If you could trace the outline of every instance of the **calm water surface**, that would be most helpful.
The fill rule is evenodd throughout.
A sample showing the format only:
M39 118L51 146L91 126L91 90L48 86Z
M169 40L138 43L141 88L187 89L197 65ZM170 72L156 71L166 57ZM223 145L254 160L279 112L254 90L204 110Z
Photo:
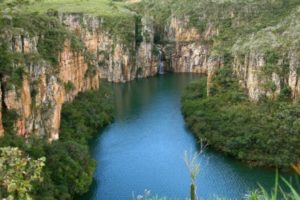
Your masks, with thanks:
M149 79L139 80L124 84L114 84L110 86L116 97L116 113L115 122L102 131L92 148L93 156L98 163L91 191L83 199L100 200L132 200L132 193L141 194L147 189L151 190L151 193L170 197L174 199L185 199L189 194L189 175L183 160L183 154L185 150L195 152L198 148L197 141L186 127L180 109L180 98L187 83L200 77L190 74L168 74L163 76L155 77ZM215 152L207 151L199 160L202 168L197 181L199 198L206 199L216 195L233 199L242 199L244 193L251 189L256 188L258 182L267 187L273 186L275 172L261 169L253 169Z

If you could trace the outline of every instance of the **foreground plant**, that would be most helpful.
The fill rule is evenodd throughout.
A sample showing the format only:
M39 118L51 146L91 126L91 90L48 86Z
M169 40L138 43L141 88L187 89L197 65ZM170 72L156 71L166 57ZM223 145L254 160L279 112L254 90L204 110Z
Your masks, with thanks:
M288 189L288 191L282 189L279 185L279 176L277 170L275 178L275 185L273 189L270 194L263 186L259 185L259 189L251 191L244 195L244 200L300 200L300 193L290 182L283 178L281 178L285 185ZM184 154L184 159L188 167L190 173L191 179L191 195L190 199L186 197L186 200L194 200L198 199L196 191L196 178L200 171L200 165L197 161L200 154L204 152L201 149L200 153L189 154L186 150ZM143 195L139 195L135 196L134 193L132 194L133 200L168 200L168 198L166 197L151 196L151 191L146 189ZM211 200L231 200L225 197L214 196L208 199Z
M184 160L189 172L191 181L190 190L190 198L191 200L195 200L198 199L197 196L197 190L196 179L200 171L200 165L198 161L199 156L204 153L205 148L206 150L207 144L204 144L202 138L200 141L200 151L195 153L191 155L186 151L184 153Z
M12 200L17 199L21 200L25 199L28 200L32 199L29 193L32 190L33 186L32 187L33 182L40 182L43 180L41 174L43 168L45 164L45 156L35 160L26 155L20 150L17 148L9 147L5 147L0 149L0 199L4 198L5 199Z
M282 178L281 178L287 187L289 191L284 191L279 185L279 179L278 170L276 173L275 181L275 185L273 191L270 193L263 187L260 185L260 189L253 191L252 191L245 195L244 199L247 200L277 200L281 199L286 200L298 200L300 199L300 195L296 188L289 182L286 179Z
M196 189L197 191L196 180L196 179L200 171L200 165L197 161L198 157L199 157L199 153L195 152L191 157L185 150L184 156L184 160L187 167L189 171L191 181L190 190L190 196L191 200L196 200L197 198Z
M136 194L132 193L132 199L135 200L167 200L167 198L165 197L159 197L158 195L152 196L151 195L151 191L146 189L145 188L144 193L143 195L140 194L136 196L134 195Z

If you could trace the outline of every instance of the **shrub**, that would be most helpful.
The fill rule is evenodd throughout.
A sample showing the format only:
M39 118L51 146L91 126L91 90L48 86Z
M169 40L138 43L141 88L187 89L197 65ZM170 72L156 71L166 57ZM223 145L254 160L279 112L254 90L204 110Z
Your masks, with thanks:
M208 97L205 94L206 89L205 78L197 83L193 83L188 86L182 100L182 109L186 122L193 132L200 138L207 138L212 147L216 149L253 165L264 166L276 166L288 168L294 163L299 163L300 153L298 146L300 142L299 136L300 130L298 124L298 117L300 117L300 105L298 101L290 102L289 98L290 92L288 88L283 90L281 96L278 100L272 100L266 99L259 102L250 102L244 91L240 89L234 78L227 69L222 69L213 80L212 87L214 92Z
M68 93L74 90L75 89L75 85L70 81L64 83L64 88L67 93Z
M22 151L17 148L8 147L0 148L0 164L1 168L0 175L0 198L9 199L31 199L30 193L33 189L32 183L36 181L41 182L42 180L41 172L44 166L45 158L43 157L35 160L26 155Z
M111 122L113 111L111 96L109 92L103 86L97 91L89 91L78 95L72 103L66 103L63 107L61 117L60 139L49 144L39 136L38 137L33 135L25 140L24 138L16 136L13 128L14 120L17 116L15 112L6 113L3 120L5 128L6 132L4 137L0 139L0 147L13 146L18 147L34 159L42 157L46 157L46 163L41 175L44 180L42 183L33 183L31 194L32 199L45 199L49 200L62 199L72 199L77 194L82 194L87 192L92 181L93 174L95 167L95 161L91 158L88 146L89 141L102 127ZM9 130L7 127L11 127Z

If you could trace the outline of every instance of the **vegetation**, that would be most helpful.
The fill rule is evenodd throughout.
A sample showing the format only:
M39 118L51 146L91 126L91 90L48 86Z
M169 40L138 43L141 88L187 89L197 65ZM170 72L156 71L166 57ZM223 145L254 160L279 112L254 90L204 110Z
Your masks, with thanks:
M70 81L69 81L65 83L64 84L64 88L67 93L68 93L74 90L75 88L74 84Z
M45 164L45 157L42 157L36 160L34 160L28 156L23 153L22 151L17 148L5 147L0 149L0 197L1 199L5 198L13 200L14 199L24 199L28 200L32 199L29 193L33 190L33 182L41 182L42 180L41 173L43 168Z
M153 196L152 194L151 196L151 191L146 189L145 190L143 195L139 194L140 195L135 196L133 192L132 196L132 200L167 200L166 196L165 198L164 196L163 198L158 196L158 195Z
M300 153L298 146L300 142L299 136L300 130L299 122L300 112L300 105L298 101L293 101L283 93L278 100L272 100L262 97L260 102L251 102L243 90L239 88L238 84L229 68L224 67L215 77L212 84L211 95L207 96L206 78L205 78L188 86L182 100L182 110L188 125L195 134L200 138L206 138L213 147L227 154L254 165L263 166L275 166L288 168L295 163L299 163Z
M111 36L121 40L127 44L133 45L135 38L134 32L135 28L135 14L126 8L130 4L125 1L101 0L89 0L85 1L81 0L42 0L44 1L37 2L25 7L26 12L31 13L36 13L44 14L51 10L57 11L59 13L78 13L87 14L103 18L103 22L101 26L111 33Z
M197 195L196 191L197 191L196 183L196 179L200 171L200 165L197 161L199 154L197 153L193 153L195 154L191 156L190 157L186 151L184 155L184 160L189 172L191 180L190 191L190 198L191 200L195 200L197 199Z
M89 64L85 77L93 76L97 68L91 64L92 57L84 49L83 41L65 27L58 18L58 13L82 13L102 17L102 26L114 39L120 40L130 47L137 46L144 40L149 41L150 36L143 32L141 16L153 16L156 30L154 42L160 44L166 42L165 25L169 23L172 16L187 18L186 28L194 27L200 32L204 32L208 26L215 28L220 33L197 42L213 43L212 53L223 57L226 67L233 61L233 56L244 56L252 51L258 51L264 55L266 63L262 68L262 75L269 77L275 71L286 83L289 67L286 59L288 50L292 47L299 51L299 13L296 9L300 6L299 0L226 0L220 1L202 0L198 1L176 0L145 0L137 4L129 4L124 1L102 0L44 0L40 1L22 0L1 0L0 5L0 78L10 77L3 87L17 87L21 85L28 63L37 64L46 60L55 72L59 63L58 53L62 51L66 40L70 40L73 51L84 51L86 60ZM214 77L209 97L207 93L206 79L190 84L182 100L182 109L188 125L199 138L206 138L214 148L254 165L263 166L275 166L287 168L296 163L300 163L299 135L300 131L300 105L298 101L291 101L291 89L284 84L279 98L270 100L263 96L259 102L252 102L238 85L229 68L225 67ZM13 122L17 115L14 111L3 110L3 124L7 133L0 141L0 146L5 147L0 158L0 164L5 170L0 172L1 194L13 198L71 199L75 194L81 194L87 191L92 179L95 163L90 157L88 149L88 142L98 130L112 120L112 110L110 96L106 90L102 89L95 93L89 92L79 95L73 103L66 103L63 108L60 135L60 140L50 145L44 139L32 137L25 140L16 136L13 129ZM22 49L17 50L14 44L18 38L32 38L38 35L36 52L29 53ZM248 195L249 199L278 199L278 186L269 197L263 188ZM195 179L200 166L189 167L191 174L191 200L196 198ZM13 155L24 167L16 169L7 167L11 161L8 155ZM277 88L271 80L264 84L265 89L274 93ZM64 84L66 92L71 92L75 87L70 81ZM295 200L300 195L287 183ZM18 171L21 169L27 173L26 177ZM10 176L1 176L3 171ZM18 147L21 151L7 146ZM32 89L31 96L36 93ZM142 72L140 67L137 74ZM193 163L187 162L188 167ZM134 10L138 15L129 10ZM28 163L28 159L34 162ZM17 184L14 182L17 176ZM42 176L44 181L40 183Z
M259 184L259 189L251 191L245 194L243 198L245 200L300 200L300 188L297 188L297 186L294 186L289 182L286 179L282 178L283 185L279 185L279 178L278 171L277 169L275 179L275 184L271 191L268 191ZM197 185L196 184L196 178L200 170L200 165L197 161L197 159L203 152L206 146L203 146L203 142L201 139L201 149L199 153L195 152L192 156L189 156L187 152L184 153L184 160L188 168L192 182L190 192L190 197L185 199L194 200L198 199L196 192ZM132 194L133 200L168 200L167 197L152 196L150 190L146 189L143 195L139 195L135 196L134 193ZM217 197L209 198L211 200L228 200L224 197ZM284 185L286 188L282 189Z
M56 10L61 13L81 13L92 14L96 16L122 16L130 14L130 11L126 9L126 4L128 4L124 1L101 0L43 0L30 5L27 9L28 12L33 12L46 13L49 9L54 10Z
M95 161L92 160L88 149L88 142L100 129L112 120L112 114L111 95L103 86L97 91L92 91L79 94L77 98L71 103L67 103L63 106L60 133L60 140L49 144L43 139L32 136L26 140L15 135L13 131L7 132L4 137L0 139L0 147L17 147L28 154L33 159L38 159L42 157L47 158L41 176L44 181L40 183L32 182L30 196L34 199L72 199L77 194L83 194L88 190L91 183L93 174L95 167ZM9 168L9 170L14 170L14 168ZM4 130L13 130L7 128ZM34 162L29 163L34 164Z
M246 200L275 200L279 199L286 200L296 200L300 198L300 193L298 192L298 188L295 187L285 179L284 178L280 178L283 180L284 184L287 188L287 190L284 190L279 183L279 179L278 170L276 172L275 181L275 185L271 192L269 192L264 188L261 185L258 190L252 191L246 194L245 197Z
M108 123L112 121L112 117L113 111L111 95L105 87L101 87L98 92L92 91L85 92L79 95L74 102L65 104L62 110L62 117L60 133L60 141L66 141L73 140L80 144L86 145L88 141L92 138L94 134L98 132L100 128L105 126Z
M184 0L143 0L140 4L136 4L131 7L142 15L149 15L154 17L156 32L155 42L165 42L170 39L164 32L164 28L170 21L172 17L176 17L187 23L181 25L187 28L194 27L201 33L212 29L217 30L218 34L206 36L197 41L206 44L212 44L212 54L222 57L226 55L247 55L250 51L259 52L263 54L270 51L279 53L281 59L286 57L291 46L298 49L299 43L299 12L296 8L300 6L299 0L225 0L221 1L201 0L194 0L190 1Z
M297 188L293 187L289 182L284 179L282 179L284 182L285 186L287 186L289 190L285 191L280 187L279 182L278 174L276 174L275 182L275 186L271 192L269 192L264 188L260 186L260 188L256 190L249 192L248 193L244 195L244 200L299 200L300 198L300 194L298 191L297 193ZM136 198L133 194L133 200L168 200L168 197L151 196L149 190L145 190L145 194L143 195L138 195ZM227 198L223 197L213 197L215 198L210 198L210 200L227 200ZM190 198L186 198L192 200L194 198L192 197Z
M71 43L74 51L78 51L82 42L80 40L75 34L67 30L61 23L58 18L50 15L27 14L11 13L5 16L0 16L0 76L9 78L5 84L5 87L10 87L13 85L18 88L22 85L23 76L27 70L28 63L38 66L46 61L51 65L50 71L53 73L57 72L57 67L59 63L58 55L63 49L65 41L69 38L71 38ZM37 51L28 52L26 49L19 49L23 48L20 44L22 39L29 40L34 43L37 42ZM36 37L42 35L44 37Z

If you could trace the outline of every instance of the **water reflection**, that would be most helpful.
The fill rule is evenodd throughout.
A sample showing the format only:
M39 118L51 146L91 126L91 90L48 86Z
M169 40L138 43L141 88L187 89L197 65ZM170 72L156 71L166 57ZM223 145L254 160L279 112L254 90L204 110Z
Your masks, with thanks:
M145 189L149 189L155 194L180 199L187 197L189 193L189 175L183 160L183 154L184 150L197 151L198 146L194 137L185 126L180 110L180 97L184 88L188 82L199 78L199 76L190 74L172 75L171 74L142 80L138 80L124 84L111 84L111 89L115 95L116 118L114 123L105 129L97 140L93 150L93 156L98 162L94 183L89 194L83 199L124 200L132 199L131 195L133 191L137 194L142 194ZM258 182L267 187L272 188L275 172L261 169L252 169L236 161L211 151L207 151L204 156L200 157L201 169L197 182L199 198L207 199L214 194L234 199L241 199L245 192L256 187Z

